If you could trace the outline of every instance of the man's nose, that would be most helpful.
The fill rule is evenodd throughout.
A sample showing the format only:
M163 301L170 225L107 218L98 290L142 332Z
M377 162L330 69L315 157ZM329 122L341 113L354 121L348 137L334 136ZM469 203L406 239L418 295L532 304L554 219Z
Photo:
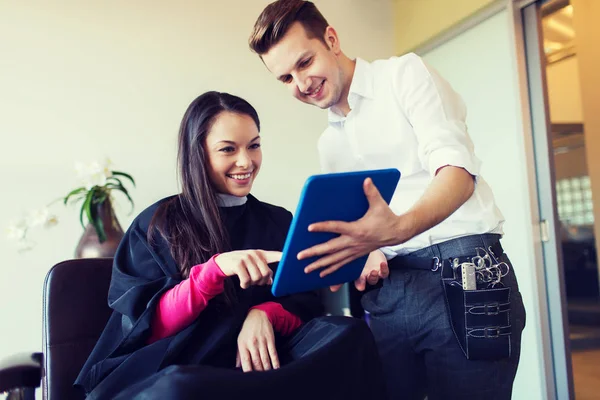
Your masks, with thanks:
M312 84L312 79L308 77L300 75L296 78L298 89L301 93L306 94L310 88Z

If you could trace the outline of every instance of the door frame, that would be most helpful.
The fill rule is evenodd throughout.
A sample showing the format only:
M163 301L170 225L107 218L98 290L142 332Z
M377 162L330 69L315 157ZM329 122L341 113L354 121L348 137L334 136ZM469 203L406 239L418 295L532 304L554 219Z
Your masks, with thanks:
M527 0L514 3L514 13L516 40L519 57L524 64L525 70L523 76L526 80L529 110L529 117L533 149L535 180L537 184L541 247L545 277L546 305L545 309L547 324L546 330L550 340L551 359L549 375L553 377L554 389L554 398L563 399L574 399L574 393L565 281L559 230L560 225L557 210L555 187L555 171L553 159L553 149L551 139L551 127L546 72L546 62L543 50L543 40L541 20L541 6L546 3L553 7L560 7L569 1L564 0L536 1Z

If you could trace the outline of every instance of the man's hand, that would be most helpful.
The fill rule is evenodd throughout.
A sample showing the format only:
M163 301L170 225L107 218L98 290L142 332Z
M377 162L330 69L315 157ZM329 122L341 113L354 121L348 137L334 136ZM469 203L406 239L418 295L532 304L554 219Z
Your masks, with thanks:
M324 243L302 251L298 255L298 260L318 256L322 256L305 268L305 274L326 267L319 275L323 277L335 271L344 265L360 257L384 246L402 243L412 237L414 223L410 221L410 215L396 216L382 197L370 178L366 178L363 186L365 194L369 203L369 208L364 216L358 220L353 222L329 221L316 223L309 226L309 232L333 232L341 235Z
M255 371L263 371L280 368L279 362L275 344L275 338L273 328L265 312L257 309L253 309L248 314L241 329L237 342L238 344L238 350L236 360L236 367L242 367L244 372Z
M360 277L354 282L356 289L363 292L366 288L366 284L372 285L376 285L380 279L386 279L389 275L388 263L384 254L379 249L371 252L364 267ZM343 285L338 285L330 286L330 291L334 292L338 291Z
M399 216L395 215L383 199L370 179L364 181L364 191L369 203L369 208L366 214L358 220L350 223L337 221L331 221L316 223L309 226L309 231L338 233L340 236L300 252L297 259L320 257L305 268L305 273L325 268L320 274L322 278L355 259L382 247L401 244L437 225L453 213L472 196L476 179L465 169L448 165L438 169L435 176L423 195L407 212Z

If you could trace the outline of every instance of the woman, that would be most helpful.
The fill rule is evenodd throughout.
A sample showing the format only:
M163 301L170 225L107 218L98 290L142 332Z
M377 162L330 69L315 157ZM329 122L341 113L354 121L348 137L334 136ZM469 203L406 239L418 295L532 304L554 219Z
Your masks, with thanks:
M138 395L144 398L205 398L235 396L234 381L246 379L235 370L238 366L245 372L277 369L294 359L322 351L325 335L332 340L341 335L352 341L363 335L369 344L370 334L354 322L331 319L299 327L323 312L317 293L303 293L275 299L270 291L273 273L271 265L278 261L292 217L285 209L261 202L249 194L262 162L259 116L252 106L241 98L225 93L207 92L193 101L184 115L179 132L178 163L182 193L162 200L142 212L131 224L116 253L108 299L114 312L75 384L82 387L90 399L133 398ZM288 382L294 382L302 362L276 375L282 390L289 390ZM260 382L262 378L253 378L251 383Z

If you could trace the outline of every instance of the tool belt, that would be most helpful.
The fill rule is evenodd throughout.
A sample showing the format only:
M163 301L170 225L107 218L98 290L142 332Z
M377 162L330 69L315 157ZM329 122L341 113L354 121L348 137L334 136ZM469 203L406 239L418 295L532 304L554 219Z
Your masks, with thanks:
M510 296L511 289L503 285L502 278L508 274L510 266L499 259L503 253L501 245L497 242L487 248L473 248L471 255L447 258L402 256L391 259L388 264L390 269L417 269L440 273L446 307L454 334L466 358L470 360L497 360L510 357L511 353Z

